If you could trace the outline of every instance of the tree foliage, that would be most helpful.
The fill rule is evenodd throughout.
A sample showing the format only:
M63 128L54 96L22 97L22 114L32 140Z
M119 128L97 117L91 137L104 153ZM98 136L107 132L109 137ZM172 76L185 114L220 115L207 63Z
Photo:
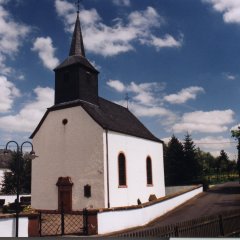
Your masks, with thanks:
M176 185L176 183L181 184L182 182L182 173L184 158L183 144L173 135L170 141L166 147L165 148L165 157L164 161L165 177L165 181L166 185Z
M187 133L185 137L183 145L184 149L184 167L185 171L184 174L185 182L191 182L198 178L200 175L200 168L197 157L197 153L195 145L190 135Z
M17 169L18 169L17 165L19 162L19 189L20 193L30 193L31 191L31 160L28 154L23 155L19 152L11 152L12 156L9 162L9 166L8 167L10 171L4 173L3 184L1 191L2 193L7 194L16 194L17 190Z
M240 180L240 127L238 127L238 130L233 130L231 131L232 137L236 139L237 140L238 140L237 148L238 150L238 155L237 164L237 168L239 176L239 182Z
M205 152L200 149L196 147L190 135L186 134L183 144L173 135L168 145L164 145L164 158L165 180L166 186L175 185L192 184L197 182L201 182L205 176L216 175L217 179L221 174L228 174L229 177L231 173L236 172L237 166L236 162L229 160L227 153L223 150L220 151L220 155L217 157L212 156L209 152Z

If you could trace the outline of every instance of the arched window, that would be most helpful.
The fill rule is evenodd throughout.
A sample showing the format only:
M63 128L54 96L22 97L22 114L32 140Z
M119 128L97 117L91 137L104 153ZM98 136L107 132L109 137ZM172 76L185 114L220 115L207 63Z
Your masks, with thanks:
M146 168L147 172L147 185L151 185L153 184L152 175L152 161L150 157L147 157L146 164L146 166L147 170Z
M122 153L120 153L118 157L118 163L119 179L119 186L125 186L127 185L126 180L126 162L125 155Z

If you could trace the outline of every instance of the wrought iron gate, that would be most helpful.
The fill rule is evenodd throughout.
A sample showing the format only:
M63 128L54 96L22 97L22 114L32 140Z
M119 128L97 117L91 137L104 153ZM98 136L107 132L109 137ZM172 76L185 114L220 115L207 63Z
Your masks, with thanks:
M40 236L50 236L71 235L88 235L88 213L86 209L82 210L84 211L74 211L68 212L60 211L62 212L52 211L41 211L40 214Z

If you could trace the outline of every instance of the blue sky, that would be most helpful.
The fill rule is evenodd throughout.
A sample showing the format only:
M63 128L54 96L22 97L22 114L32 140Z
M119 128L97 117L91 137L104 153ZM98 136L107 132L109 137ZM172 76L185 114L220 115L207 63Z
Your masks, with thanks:
M187 132L191 134L197 146L216 155L223 149L233 158L236 156L235 142L231 137L230 130L238 125L240 113L239 105L240 83L240 1L234 0L86 0L81 4L80 15L87 58L93 63L100 72L99 79L99 93L102 97L126 106L125 95L129 94L129 109L140 118L143 123L159 138L166 140L174 133L181 140ZM75 0L0 0L0 145L4 146L8 140L26 141L48 107L53 106L54 86L54 72L51 70L67 57L69 49L73 27L76 17Z

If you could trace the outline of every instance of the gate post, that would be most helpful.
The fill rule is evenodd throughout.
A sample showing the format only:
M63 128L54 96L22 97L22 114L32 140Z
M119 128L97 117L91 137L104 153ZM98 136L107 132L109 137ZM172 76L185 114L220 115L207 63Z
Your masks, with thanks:
M84 235L88 235L88 211L85 207L83 210L83 231Z
M42 214L41 210L39 215L40 219L40 227L39 232L41 238L42 236Z
M65 229L64 220L64 212L63 201L61 204L61 235L64 235L65 230L64 227Z

